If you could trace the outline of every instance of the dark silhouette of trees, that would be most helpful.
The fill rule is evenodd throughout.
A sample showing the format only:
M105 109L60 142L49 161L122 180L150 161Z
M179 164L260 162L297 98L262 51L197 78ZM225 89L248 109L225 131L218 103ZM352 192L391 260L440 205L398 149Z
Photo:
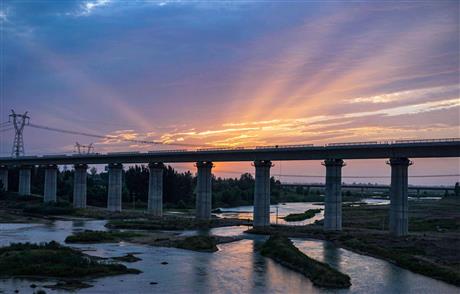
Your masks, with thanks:
M213 176L212 190L213 200L213 207L227 207L253 204L255 178L249 173L244 173L238 178L222 178ZM189 171L185 172L178 172L170 166L165 166L163 173L163 203L166 208L194 208L196 196L196 176ZM123 171L123 183L122 198L125 203L132 203L136 200L136 207L145 207L148 199L149 168L144 165L132 165ZM108 170L99 172L93 167L87 172L87 205L106 207L107 203ZM74 179L74 171L65 167L57 172L57 194L60 201L72 202ZM282 190L281 183L273 178L269 179L271 183L271 203L286 201L303 200L304 191L299 195L293 191ZM31 194L43 195L44 185L44 176L45 172L43 167L33 167L31 173ZM18 191L18 168L9 169L9 186L11 191ZM293 196L302 198L292 198Z

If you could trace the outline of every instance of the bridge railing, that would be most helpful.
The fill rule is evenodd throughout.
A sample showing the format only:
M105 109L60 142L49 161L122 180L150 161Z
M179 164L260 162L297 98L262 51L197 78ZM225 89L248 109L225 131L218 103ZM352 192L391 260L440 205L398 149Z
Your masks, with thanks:
M181 149L155 150L147 151L146 153L137 151L127 152L111 152L104 154L100 153L78 154L49 154L38 156L21 156L20 159L34 159L39 157L46 158L74 156L99 156L103 155L110 156L123 155L130 156L128 155L151 154L168 153L191 152L233 151L254 150L280 150L285 149L308 148L334 147L359 146L367 147L367 146L371 147L379 145L389 145L408 144L425 143L460 142L460 138L441 138L439 139L418 139L396 140L369 141L353 142L328 143L324 145L304 144L278 145L257 146L247 147L216 147L193 149ZM3 159L10 159L13 157L0 157Z
M460 142L460 138L442 138L440 139L420 139L402 140L397 140L393 141L394 144L409 143L429 143L434 142L432 143L443 142Z
M364 142L351 142L335 143L331 143L324 145L327 146L332 146L330 147L339 146L347 146L364 145L371 145L388 144L387 141L368 141Z

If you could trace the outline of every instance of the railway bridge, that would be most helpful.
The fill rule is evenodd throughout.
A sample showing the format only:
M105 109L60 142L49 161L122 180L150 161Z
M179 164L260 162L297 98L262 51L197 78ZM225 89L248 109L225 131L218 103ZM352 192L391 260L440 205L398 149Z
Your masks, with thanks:
M339 143L327 144L323 146L307 145L288 145L262 146L250 148L212 148L189 150L168 150L144 152L121 152L102 154L86 154L6 157L0 158L0 181L8 184L8 168L19 167L19 195L30 195L31 167L37 165L45 166L44 202L56 202L56 187L57 169L59 165L73 165L75 170L73 200L73 205L77 208L85 208L87 193L86 185L88 164L107 164L109 177L107 210L122 211L122 172L123 164L148 163L150 171L149 182L148 211L156 216L162 216L162 180L164 163L192 162L196 163L197 173L196 218L205 220L211 218L212 196L212 180L211 173L214 162L252 162L255 170L254 213L254 227L269 227L270 183L270 170L273 161L308 160L321 160L326 170L325 189L325 209L324 230L342 230L342 198L341 194L342 170L346 160L357 159L384 159L391 167L390 204L389 230L392 235L401 236L408 234L408 169L414 158L431 158L460 157L460 138L417 140L407 140Z

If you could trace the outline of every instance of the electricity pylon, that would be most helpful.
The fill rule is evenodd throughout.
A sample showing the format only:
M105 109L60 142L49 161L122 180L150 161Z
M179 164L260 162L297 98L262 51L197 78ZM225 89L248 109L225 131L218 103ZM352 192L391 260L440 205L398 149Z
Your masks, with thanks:
M94 151L94 147L93 143L91 143L88 145L83 145L78 142L76 142L75 147L75 152L79 154L90 154Z
M12 152L12 156L15 157L24 156L25 154L24 148L23 133L24 125L29 124L30 118L27 114L29 113L27 111L23 114L16 114L14 110L11 110L12 114L9 115L10 121L13 120L13 124L15 129L15 136L13 144Z

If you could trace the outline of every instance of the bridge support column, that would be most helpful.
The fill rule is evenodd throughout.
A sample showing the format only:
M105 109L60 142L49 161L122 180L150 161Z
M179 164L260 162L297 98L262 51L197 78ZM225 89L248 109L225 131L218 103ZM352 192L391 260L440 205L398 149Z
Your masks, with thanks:
M212 181L211 170L213 166L213 162L196 162L197 172L197 180L196 203L196 218L202 220L207 220L211 219L212 199Z
M325 202L324 223L324 230L335 230L337 231L342 230L342 205L341 182L341 171L343 166L345 165L343 160L339 159L326 159L323 164L326 168Z
M2 183L4 192L5 191L8 191L8 167L3 165L0 165L0 182Z
M74 167L74 176L73 199L73 208L86 208L87 198L87 171L88 165L84 164L76 164Z
M108 165L108 196L107 207L109 211L122 211L122 164L118 163L112 163Z
M273 166L271 161L267 160L259 160L254 162L255 172L255 180L254 203L254 207L253 216L254 214L253 226L256 228L266 227L270 226L270 168Z
M18 194L21 195L30 195L31 181L31 171L32 167L30 166L21 166L19 170L19 185Z
M149 163L149 179L148 202L148 212L155 216L162 217L162 212L163 200L162 202L163 194L163 171L164 165L161 163Z
M57 165L51 164L53 165L49 165L45 166L45 172L44 193L44 202L56 202L57 200L56 194L57 184Z
M389 228L391 234L397 236L404 236L408 234L408 168L412 163L408 158L392 158L387 162L391 167L391 177L390 200L390 205Z

